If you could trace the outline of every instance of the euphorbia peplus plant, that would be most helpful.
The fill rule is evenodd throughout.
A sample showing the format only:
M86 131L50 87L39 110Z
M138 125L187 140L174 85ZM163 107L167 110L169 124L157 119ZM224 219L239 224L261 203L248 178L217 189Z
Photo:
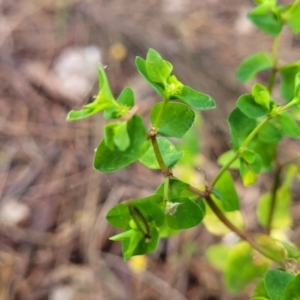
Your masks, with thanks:
M298 138L300 133L296 118L296 109L300 107L300 60L292 63L284 64L278 60L278 50L280 35L283 26L288 25L296 35L300 32L300 0L285 6L277 5L275 0L256 0L256 6L247 16L260 29L274 37L272 53L262 52L251 55L242 62L237 72L237 79L242 82L252 79L261 70L270 70L270 77L267 86L258 83L254 84L249 94L240 95L235 107L228 117L232 149L219 157L220 170L209 183L195 187L174 177L172 169L183 156L183 152L178 150L168 138L182 138L193 125L195 116L194 110L207 110L215 108L215 101L209 96L193 89L178 80L172 73L172 64L164 59L153 48L148 51L146 60L137 56L136 65L139 72L152 88L161 96L162 100L153 106L150 113L151 126L147 131L142 117L131 112L134 102L134 94L130 88L125 88L116 100L113 96L103 67L99 66L99 83L100 91L93 102L84 106L82 110L69 112L68 121L84 118L102 111L109 121L104 129L104 137L96 149L94 160L94 168L103 172L114 172L137 161L151 169L160 169L164 177L164 181L157 189L154 194L142 199L130 199L115 206L107 214L108 223L124 231L110 238L114 241L121 241L124 259L154 251L160 238L165 238L197 225L203 221L207 228L217 234L224 234L232 230L240 239L235 245L218 244L208 248L206 255L212 264L224 271L224 279L229 291L237 292L254 279L261 277L251 300L300 299L300 275L299 270L300 252L290 243L286 237L282 240L276 238L276 233L290 227L292 222L289 210L291 202L291 184L298 171L297 157L286 157L284 161L279 161L277 154L277 146L284 136ZM253 185L261 172L271 172L274 176L272 189L257 200L257 218L265 233L253 233L244 228L240 207L240 200L229 169L238 169L244 186ZM281 105L272 98L273 85L280 74L280 91L285 104ZM220 227L220 223L226 226Z

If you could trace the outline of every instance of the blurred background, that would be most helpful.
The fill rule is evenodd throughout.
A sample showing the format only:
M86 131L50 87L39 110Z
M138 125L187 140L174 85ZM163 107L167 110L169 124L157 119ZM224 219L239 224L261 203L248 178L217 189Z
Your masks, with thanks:
M251 0L147 0L0 0L0 261L0 299L39 300L135 299L140 300L164 299L183 300L204 300L249 299L249 288L238 295L230 295L226 292L220 273L211 267L203 255L207 246L218 240L201 225L161 243L154 254L126 262L121 257L120 243L112 243L107 238L116 232L106 221L105 214L112 206L125 199L148 196L163 180L161 173L149 171L138 163L114 174L101 174L92 168L93 153L102 136L103 119L100 114L78 122L66 123L65 118L69 110L78 109L97 93L97 62L105 65L113 93L117 96L125 86L131 86L135 92L139 113L147 116L150 108L159 98L135 71L134 60L137 55L144 57L149 47L156 49L167 60L173 62L175 75L188 85L210 95L216 100L218 108L202 114L198 133L201 149L192 178L196 183L203 173L211 180L217 169L215 159L229 147L226 119L238 96L252 85L236 83L234 71L243 58L256 51L270 51L271 38L259 33L246 18L246 14L252 7ZM283 35L281 58L289 62L299 57L300 38L287 31ZM259 196L259 187L251 187L243 199L244 210L253 210L253 198ZM293 212L299 214L299 204ZM249 226L256 221L249 218ZM263 72L260 80L265 79Z

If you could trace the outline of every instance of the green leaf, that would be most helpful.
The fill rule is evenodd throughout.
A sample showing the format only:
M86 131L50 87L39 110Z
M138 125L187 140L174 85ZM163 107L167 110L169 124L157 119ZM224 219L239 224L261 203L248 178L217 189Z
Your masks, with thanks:
M169 192L168 194L169 200L172 200L176 198L179 198L182 192L186 190L190 185L186 183L175 178L170 178L169 183ZM164 189L165 183L162 183L157 189L155 193L155 194L159 195L163 197L164 193Z
M267 171L271 169L273 165L274 160L276 155L277 143L266 143L260 140L257 140L253 149L259 156L261 161L261 172L263 171ZM264 129L263 127L262 130Z
M173 96L183 101L190 106L196 109L201 110L205 110L212 109L216 107L216 103L215 102L209 95L201 93L187 86L184 86L181 91L177 93L177 94Z
M127 205L122 203L121 203L117 205L110 210L108 212L106 216L107 221L112 225L117 228L126 229L128 228L129 221L131 220L131 216Z
M288 284L285 289L284 294L284 300L300 300L300 274L295 275L293 278Z
M113 137L114 143L119 150L124 151L130 146L130 140L129 135L127 131L127 121L123 122L119 122L117 127L114 130L114 139Z
M285 260L287 256L287 252L284 246L279 242L269 236L261 234L257 234L254 236L254 240L259 247L263 250L264 254L266 254L268 258L270 258L275 261L281 263Z
M104 140L105 144L110 150L114 150L116 149L114 141L114 132L115 128L119 125L116 123L110 123L106 125L104 129Z
M261 159L260 157L256 152L253 160L251 163L247 162L250 169L257 174L259 174L261 170Z
M273 228L285 228L290 226L292 221L290 215L289 207L290 207L291 196L289 190L279 190L277 193L277 198L278 200L276 204L272 225ZM257 216L258 220L261 225L266 226L268 218L269 210L271 202L271 193L267 193L259 198L257 210Z
M113 236L109 238L109 240L116 241L123 241L123 240L131 238L135 233L135 230L133 229L129 229L131 230L128 230L119 234Z
M282 135L287 136L294 138L298 138L300 134L299 126L293 116L286 112L283 112L274 118L280 124L280 128L279 130Z
M256 182L257 176L257 174L259 174L261 170L261 160L260 156L256 153L255 154L254 159L252 163L247 162L245 159L241 159L240 164L240 174L242 178L244 185L247 186L252 184Z
M109 149L106 145L104 140L101 141L96 150L94 158L94 167L98 170L104 172L112 172L127 166L140 158L144 154L147 148L145 150L145 143L147 136L147 132L142 119L140 116L135 115L131 119L127 121L127 131L129 136L130 142L130 147L124 151L118 149L114 150Z
M279 70L281 77L280 91L281 93L282 98L283 98L289 102L290 101L294 98L295 86L295 77L298 72L300 72L300 61L298 61L291 64L286 65Z
M131 233L130 238L124 239L122 243L122 251L124 259L127 260L132 256L135 255L135 251L138 247L139 243L143 243L145 240L145 238L143 234L139 230L135 230L134 229L130 230Z
M150 238L146 239L141 232L137 230L133 230L134 233L132 234L131 238L125 239L122 244L122 250L124 259L127 260L132 256L146 254L152 252L156 249L158 243L158 239L159 237L157 229L154 227L152 227L150 233Z
M250 11L251 15L258 15L265 14L272 10L272 9L274 6L274 1L266 1L256 7L252 10Z
M184 189L180 194L180 198L188 198L200 207L204 214L206 213L206 207L204 201L204 199L197 195L187 189Z
M110 103L112 102L105 102L99 103L94 101L94 102L87 105L84 105L82 109L80 110L71 110L68 114L66 120L68 121L72 121L82 119L93 115L98 113L99 112L104 110L105 109L114 106Z
M253 297L257 297L259 300L260 296L262 299L270 299L266 289L265 286L264 278L261 278L258 282L255 289L253 296ZM253 299L257 299L255 298L251 298L251 300Z
M291 28L293 30L294 34L299 34L300 32L300 8L299 6L295 6L292 13L291 13L287 22L287 23Z
M268 270L265 275L265 287L271 300L285 300L284 295L284 291L286 287L291 281L294 277L294 275L290 274L278 269L274 269L276 270ZM289 298L289 300L291 300L294 298Z
M282 28L282 24L278 19L274 13L270 13L256 15L258 14L256 14L251 12L247 14L247 16L257 28L266 33L271 35L276 36L281 32Z
M239 108L235 108L230 114L228 118L229 128L230 126L230 131L233 147L236 151L239 147L252 131L256 126L256 121L253 119L249 118L244 114L243 114Z
M238 68L236 74L237 79L241 82L243 82L247 81L251 79L259 72L264 70L271 69L273 65L273 62L271 57L270 54L263 52L259 52L245 58Z
M218 157L218 161L217 161L219 165L223 166L227 164L231 159L236 156L236 152L232 151L234 150L230 150L224 153L220 156ZM230 166L229 168L232 169L239 169L240 167L239 161L237 158Z
M120 122L110 123L105 126L104 133L105 131L104 136L105 145L112 151L118 149L121 151L125 151L130 145L130 139L127 130L127 123L126 121L124 122Z
M243 159L249 164L255 163L254 162L256 158L256 154L255 152L251 150L246 149L240 154Z
M224 271L226 264L226 260L230 252L231 248L229 245L225 244L217 244L208 247L205 252L205 256L209 262L212 266L219 270Z
M267 298L258 296L259 297L254 297L249 300L268 300L271 298Z
M156 226L160 226L164 223L165 219L164 211L163 210L159 205L160 202L161 204L163 200L162 196L158 195L153 195L148 197L132 201L132 205L138 209L141 214L145 217L148 222L150 222L154 221Z
M276 4L277 0L253 0L253 1L255 4L257 6L267 2L270 3L268 2L275 4Z
M107 78L103 67L99 64L98 66L99 86L99 92L94 101L93 102L83 106L82 110L71 110L67 116L67 121L71 121L80 119L88 117L106 109L115 106L115 102L114 98L110 89L109 83Z
M254 101L258 104L262 106L269 112L270 108L270 100L271 102L270 94L268 90L265 86L256 83L252 88L251 94L254 99Z
M196 162L199 157L200 149L199 132L201 125L200 119L199 121L200 116L201 115L197 114L193 125L187 132L183 137L182 139L177 142L176 140L176 146L178 150L184 150L184 154L181 160L181 164L185 165L186 166L194 166L195 164L195 160Z
M158 145L163 158L164 162L168 168L172 167L180 160L183 155L183 151L177 151L174 145L168 140L164 138L158 136L157 141ZM140 157L139 161L147 167L151 169L160 169L160 167L156 159L156 157L152 146L150 146L147 151L146 151L142 157Z
M279 142L281 140L282 136L280 132L276 126L273 123L269 122L268 121L261 129L258 134L258 139L262 142L266 143L267 144L271 144Z
M244 242L239 242L241 243L236 244L229 254L227 258L224 274L225 283L229 291L235 293L239 291L252 281L254 279L260 276L265 272L268 267L268 263L262 259L258 259L254 260L252 250L248 243Z
M179 103L167 103L164 108L164 103L160 102L155 105L152 109L150 113L150 117L152 124L158 128L158 133L164 136L181 138L190 128L194 122L195 114L189 107L183 104ZM160 118L158 125L156 122L158 115Z
M146 81L159 95L164 96L164 89L162 85L154 82L149 78L146 67L146 63L145 60L140 57L137 57L135 63L138 71Z
M239 203L239 199L237 193L235 189L234 182L232 178L230 173L226 170L219 179L215 185L215 187L213 191L213 195L221 201L222 206L225 211L232 211L239 210L240 206Z
M159 53L153 49L150 48L148 51L146 61L146 68L149 79L154 82L165 84L167 79L171 73L173 68L173 66L168 62L163 60Z
M98 64L98 72L99 92L96 98L96 101L101 102L107 101L112 102L114 101L114 97L113 97L105 71L102 65L100 64Z
M129 111L134 105L134 93L132 89L128 87L126 87L121 93L116 101L116 106L106 109L105 108L104 114L104 118L109 119L113 119L121 117L126 116Z
M180 230L176 230L169 227L166 221L165 222L159 229L159 237L162 238L166 238L174 235L180 232L178 231Z
M201 210L200 206L196 204L187 198L178 198L172 200L172 203L178 203L178 205L176 211L172 211L172 213L166 215L166 220L169 227L176 230L187 229L195 226L199 224L202 220L204 216L204 212Z
M300 256L300 252L294 247L288 243L284 241L278 240L279 244L280 242L286 250L287 252L287 257L290 258L298 259Z
M237 101L237 105L240 110L249 118L254 119L267 115L269 111L264 105L258 104L252 96L253 95L247 94L240 96Z
M256 165L254 168L250 166L252 165L248 163L244 160L245 159L240 158L240 174L242 178L244 186L248 186L256 182L257 178Z

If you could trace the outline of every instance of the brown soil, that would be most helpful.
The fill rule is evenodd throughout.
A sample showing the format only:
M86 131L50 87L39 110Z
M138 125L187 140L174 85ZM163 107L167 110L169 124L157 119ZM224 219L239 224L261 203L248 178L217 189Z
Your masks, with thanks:
M146 196L153 192L163 179L161 173L149 171L137 163L115 174L102 174L92 169L93 153L102 135L103 118L98 116L72 123L65 123L66 112L91 100L98 88L92 70L96 65L86 65L88 90L80 90L80 82L74 81L74 90L64 91L55 67L63 52L69 49L84 49L92 45L100 49L102 63L107 66L107 73L115 96L128 84L134 88L140 113L147 115L151 106L158 98L137 73L134 66L135 55L144 56L149 46L157 50L174 65L174 72L183 82L210 95L217 101L218 109L203 113L203 124L199 138L205 159L199 166L209 178L218 169L214 159L230 147L226 119L239 95L247 90L250 85L236 83L234 72L241 60L255 51L270 50L271 38L260 33L246 20L245 14L252 6L251 0L188 0L141 1L123 0L43 0L1 0L0 5L0 172L0 300L69 300L103 299L170 300L206 300L249 299L250 287L237 295L230 295L225 289L221 274L210 266L204 256L207 246L220 240L207 232L203 225L162 242L155 253L149 255L147 270L142 273L134 273L123 260L119 243L112 243L107 238L116 232L106 221L105 214L115 204L126 199ZM287 62L299 58L299 37L295 38L288 31L283 34L281 58ZM260 192L271 183L266 175L258 187L250 188L243 205L246 212L253 212L255 199ZM293 155L299 151L299 142L284 148L284 155ZM295 218L299 217L300 207L295 201L292 212ZM291 236L296 240L300 230L296 225ZM249 218L249 226L256 226L253 219ZM265 81L264 73L260 79ZM243 186L238 189L243 193Z

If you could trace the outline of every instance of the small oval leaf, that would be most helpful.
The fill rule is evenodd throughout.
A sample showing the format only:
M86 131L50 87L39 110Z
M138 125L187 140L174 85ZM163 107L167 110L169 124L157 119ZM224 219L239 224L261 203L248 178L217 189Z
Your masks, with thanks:
M248 243L244 242L241 242L234 246L234 247L230 252L227 259L224 273L225 281L227 288L232 292L237 292L239 291L248 284L254 279L260 276L265 272L268 267L268 263L264 259L260 259L254 260L252 249Z
M101 141L96 150L94 158L94 168L100 171L105 172L112 172L116 170L120 169L129 165L140 158L144 154L147 148L145 150L145 144L147 136L147 132L142 119L140 116L134 115L127 123L127 131L129 136L130 142L130 146L124 152L119 149L112 150L108 148L104 140Z
M247 81L251 79L259 72L267 69L271 69L273 65L273 62L271 57L270 54L263 52L259 52L249 56L243 60L238 69L236 75L237 79L241 82L243 82Z
M294 275L285 272L281 270L275 269L276 270L271 270L267 271L264 278L265 282L265 287L271 300L285 300L284 295L284 291L287 285L291 282L294 277ZM289 298L289 300L291 300L294 298Z
M176 212L171 214L166 215L166 220L169 227L176 230L187 229L195 226L199 224L202 220L204 216L204 212L201 210L200 206L193 202L187 198L178 198L172 200L172 203L178 203L178 205L176 209Z
M187 104L196 109L202 110L206 110L215 108L216 104L214 100L208 95L197 91L188 86L184 86L181 91L174 96L174 97L183 101Z
M194 122L195 114L189 107L183 104L179 103L174 103L170 102L164 107L164 103L157 103L152 109L150 113L150 118L153 125L157 126L158 130L158 133L164 136L181 138L190 128ZM156 120L158 115L160 116L160 120L159 124L156 124ZM163 106L164 108L161 114L160 112Z
M245 95L240 96L237 101L237 105L242 112L248 117L252 119L254 119L267 115L269 111L264 105L258 104L252 96L253 95L247 94L243 94Z

